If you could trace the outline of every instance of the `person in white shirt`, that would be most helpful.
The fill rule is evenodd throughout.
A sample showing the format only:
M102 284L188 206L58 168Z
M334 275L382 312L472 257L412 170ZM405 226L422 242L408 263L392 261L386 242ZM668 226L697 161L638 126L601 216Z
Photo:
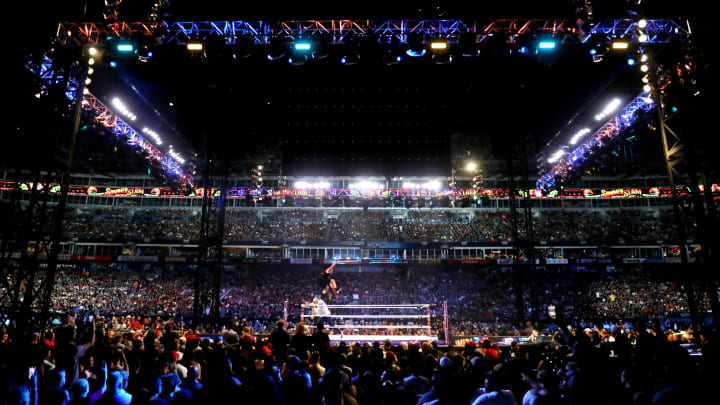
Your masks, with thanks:
M317 323L330 324L330 317L331 313L326 303L322 299L315 297L311 303L305 302L305 304L311 307L312 311L312 315L311 319L315 319L317 316Z

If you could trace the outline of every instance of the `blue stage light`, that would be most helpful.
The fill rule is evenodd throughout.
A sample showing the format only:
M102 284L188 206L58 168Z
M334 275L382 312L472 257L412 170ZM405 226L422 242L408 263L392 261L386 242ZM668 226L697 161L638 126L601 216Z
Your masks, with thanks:
M592 49L589 51L590 55L594 56L595 55L597 54L597 50L593 48L594 49Z
M120 52L132 52L134 49L133 45L129 43L119 43L117 46L117 50Z
M541 41L538 46L539 49L548 50L554 49L556 45L555 42L551 41Z
M627 61L628 65L632 66L635 65L636 62L634 58L629 58Z
M117 67L117 62L113 61L112 61L109 63L110 67L115 68Z
M295 43L295 50L299 50L306 51L311 49L311 47L310 43L305 42Z
M341 63L344 64L345 64L347 60L346 59L345 57L342 57L340 60Z

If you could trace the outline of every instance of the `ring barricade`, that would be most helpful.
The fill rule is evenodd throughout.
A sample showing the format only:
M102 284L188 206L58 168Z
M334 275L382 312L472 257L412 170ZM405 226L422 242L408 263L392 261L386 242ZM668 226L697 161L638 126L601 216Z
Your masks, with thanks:
M432 325L431 318L431 304L351 305L323 305L330 313L322 314L314 313L315 306L311 304L302 304L300 320L310 323L322 320L330 331L329 337L331 342L352 341L367 342L390 340L395 342L408 341L437 341L438 337ZM308 325L308 329L316 329L315 325Z

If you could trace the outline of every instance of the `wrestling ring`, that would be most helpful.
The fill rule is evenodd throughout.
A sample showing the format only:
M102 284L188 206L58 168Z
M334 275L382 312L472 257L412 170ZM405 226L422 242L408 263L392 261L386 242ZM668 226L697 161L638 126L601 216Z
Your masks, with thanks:
M401 342L439 342L438 329L442 329L444 336L448 336L447 302L443 302L442 307L442 315L432 313L436 305L432 304L353 305L324 305L329 310L329 314L321 315L313 312L314 305L310 304L304 304L300 306L301 310L300 318L310 330L316 328L317 323L322 321L330 331L329 335L330 341L334 343L345 342L372 342L389 340L396 343ZM442 316L442 325L433 324L433 319ZM287 321L287 303L285 312Z

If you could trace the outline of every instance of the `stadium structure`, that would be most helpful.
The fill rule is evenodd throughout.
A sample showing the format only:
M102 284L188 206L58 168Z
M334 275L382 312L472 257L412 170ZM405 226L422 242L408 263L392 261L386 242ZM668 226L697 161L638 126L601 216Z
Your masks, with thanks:
M316 286L298 293L276 283L305 282L324 265L338 262L337 279L347 292L341 303L345 333L382 329L377 323L352 323L353 316L402 316L421 321L393 327L414 341L425 335L449 344L479 337L478 329L461 332L465 323L519 324L585 317L595 309L557 298L563 291L537 288L560 280L590 279L574 285L578 290L618 274L652 273L644 287L683 298L678 306L643 304L596 315L606 322L653 316L686 321L696 331L719 312L716 267L718 172L705 132L709 108L707 56L692 21L673 15L644 15L637 1L630 13L595 14L589 2L558 18L450 17L423 13L406 18L185 19L169 15L170 2L158 1L135 19L124 19L120 2L107 2L102 21L63 21L52 26L52 40L21 49L23 63L17 67L18 105L13 132L5 140L1 180L3 282L0 299L6 322L22 335L61 313L182 316L195 328L217 328L238 317L262 323L280 317L293 323L304 319ZM440 301L417 304L411 296L378 303L383 294L351 286L373 278L414 276L426 282L454 280L456 286L438 285L456 295L424 294ZM467 277L470 290L501 274L496 298L477 320L468 318L456 287ZM236 297L254 277L271 286L269 309L261 314ZM168 292L144 301L135 276L146 287L167 281ZM124 286L92 290L108 274ZM594 298L615 305L615 291Z

